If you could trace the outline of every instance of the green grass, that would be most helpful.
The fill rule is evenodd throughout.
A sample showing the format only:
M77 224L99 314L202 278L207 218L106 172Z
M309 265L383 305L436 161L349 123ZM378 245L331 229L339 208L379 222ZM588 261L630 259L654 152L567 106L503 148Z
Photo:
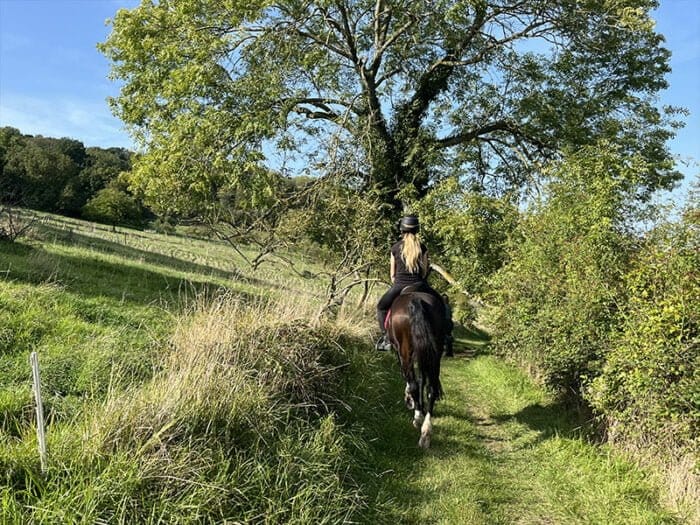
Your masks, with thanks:
M371 350L373 314L314 325L308 321L319 306L324 283L270 265L252 273L241 256L224 243L105 227L46 215L43 226L30 241L0 245L0 523L360 523L523 524L562 523L678 523L659 503L658 493L646 474L609 449L588 442L578 420L535 385L520 371L486 354L489 338L482 330L458 328L457 358L443 361L443 382L447 397L438 404L431 450L422 451L403 402L403 385L395 358ZM50 473L40 475L34 434L28 353L39 352L48 423ZM292 252L299 270L317 273L321 265Z
M353 403L360 403L361 381L355 382L345 371L367 371L352 336L311 328L306 321L319 307L322 284L268 265L252 273L243 258L225 244L198 239L100 227L85 222L48 216L30 240L0 246L0 523L159 523L242 522L335 523L363 508L358 488L346 473L359 443L335 422L344 413L350 426ZM29 351L39 352L48 425L49 473L38 473L28 361ZM297 268L310 274L320 269L295 255Z
M443 384L447 398L438 404L431 449L424 454L416 449L417 433L410 425L410 414L392 415L378 440L378 463L387 470L378 492L392 496L387 523L476 524L656 524L681 522L660 506L658 490L636 466L608 448L592 444L585 437L575 417L536 386L520 371L491 356L471 352L443 362ZM402 384L392 384L396 399L402 394ZM483 342L478 333L471 333L472 341ZM400 414L403 408L397 405L394 409Z
M25 385L29 375L28 354L36 350L40 357L49 417L71 416L76 398L103 394L113 381L115 368L119 369L118 376L130 383L144 381L159 368L157 349L174 325L175 317L194 301L206 297L214 297L222 288L248 302L258 296L281 297L293 286L297 294L312 298L318 293L300 278L281 276L278 270L269 267L253 276L243 259L225 244L118 228L113 229L78 220L42 215L42 222L30 240L0 246L0 406L3 416L0 420L0 429L17 435L29 400Z

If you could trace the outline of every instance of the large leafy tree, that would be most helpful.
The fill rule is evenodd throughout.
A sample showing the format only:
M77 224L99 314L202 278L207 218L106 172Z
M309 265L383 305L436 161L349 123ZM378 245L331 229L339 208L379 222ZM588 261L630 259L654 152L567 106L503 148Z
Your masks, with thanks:
M69 182L78 176L80 168L69 154L77 152L68 138L59 140L40 137L23 136L16 139L4 154L2 172L0 176L1 202L20 205L39 210L50 211L61 211L64 203L64 190ZM68 149L63 148L67 145Z
M239 187L264 188L270 167L321 173L341 171L354 186L377 194L391 215L410 199L423 197L434 183L452 173L470 179L477 189L495 192L524 187L538 161L557 155L563 147L590 144L605 136L630 152L642 152L650 166L639 186L642 193L671 183L677 178L665 144L673 131L669 119L675 111L661 112L655 107L655 94L666 86L669 52L662 47L663 37L655 33L649 14L657 0L374 0L144 0L138 8L117 12L110 37L100 47L113 63L113 77L124 82L113 107L145 147L134 177L155 207L185 211L215 202L219 191Z

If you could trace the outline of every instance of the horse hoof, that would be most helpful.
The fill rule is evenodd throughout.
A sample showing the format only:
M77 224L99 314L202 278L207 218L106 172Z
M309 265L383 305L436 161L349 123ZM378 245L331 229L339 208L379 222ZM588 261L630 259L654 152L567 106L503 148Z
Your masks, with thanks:
M430 434L422 434L419 440L419 447L423 449L428 449L430 446L431 438Z

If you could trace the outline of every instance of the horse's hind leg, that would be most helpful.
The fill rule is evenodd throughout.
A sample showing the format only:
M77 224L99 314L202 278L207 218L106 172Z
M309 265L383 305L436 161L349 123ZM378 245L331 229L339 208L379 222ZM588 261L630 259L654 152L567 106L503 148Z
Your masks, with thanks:
M416 396L416 392L418 388L416 381L415 373L413 363L411 357L410 347L406 346L406 342L402 342L399 347L398 352L399 362L402 374L406 383L404 399L406 406L410 411L418 407L418 400Z
M417 384L415 379L407 379L405 390L405 401L406 407L410 410L417 409L418 406L416 402L414 393L417 389Z
M420 429L424 418L424 410L423 393L425 385L423 376L419 374L416 382L412 391L412 397L416 402L414 408L413 424L416 429Z
M437 390L431 381L428 389L427 410L421 426L420 425L421 435L419 441L419 446L425 449L429 448L431 442L432 428L432 414L435 402L437 398Z
M403 375L406 381L405 398L406 407L410 410L414 410L413 424L415 428L420 428L423 418L423 406L421 393L422 389L422 384L417 381L414 369L411 363L406 366L402 366Z
M419 446L422 448L429 448L431 440L432 428L432 414L434 410L435 402L442 397L442 389L439 377L439 362L438 367L431 376L429 381L427 399L427 407L426 414L421 427L421 436L419 440Z
M423 420L422 403L420 393L421 390L420 385L417 381L413 373L411 373L411 378L407 381L405 393L405 397L406 405L409 410L414 410L413 424L415 428L419 428Z

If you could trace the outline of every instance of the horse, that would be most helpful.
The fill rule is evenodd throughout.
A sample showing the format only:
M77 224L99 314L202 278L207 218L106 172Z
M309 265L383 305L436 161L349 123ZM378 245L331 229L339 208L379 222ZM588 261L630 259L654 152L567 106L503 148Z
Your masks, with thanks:
M406 382L405 401L407 408L414 411L413 422L414 427L421 430L421 434L418 445L426 450L430 445L432 430L432 416L435 402L444 395L440 381L440 361L445 339L445 306L441 299L433 294L409 287L393 301L387 323L387 332L392 346L396 349L402 374ZM427 403L423 400L427 389Z

